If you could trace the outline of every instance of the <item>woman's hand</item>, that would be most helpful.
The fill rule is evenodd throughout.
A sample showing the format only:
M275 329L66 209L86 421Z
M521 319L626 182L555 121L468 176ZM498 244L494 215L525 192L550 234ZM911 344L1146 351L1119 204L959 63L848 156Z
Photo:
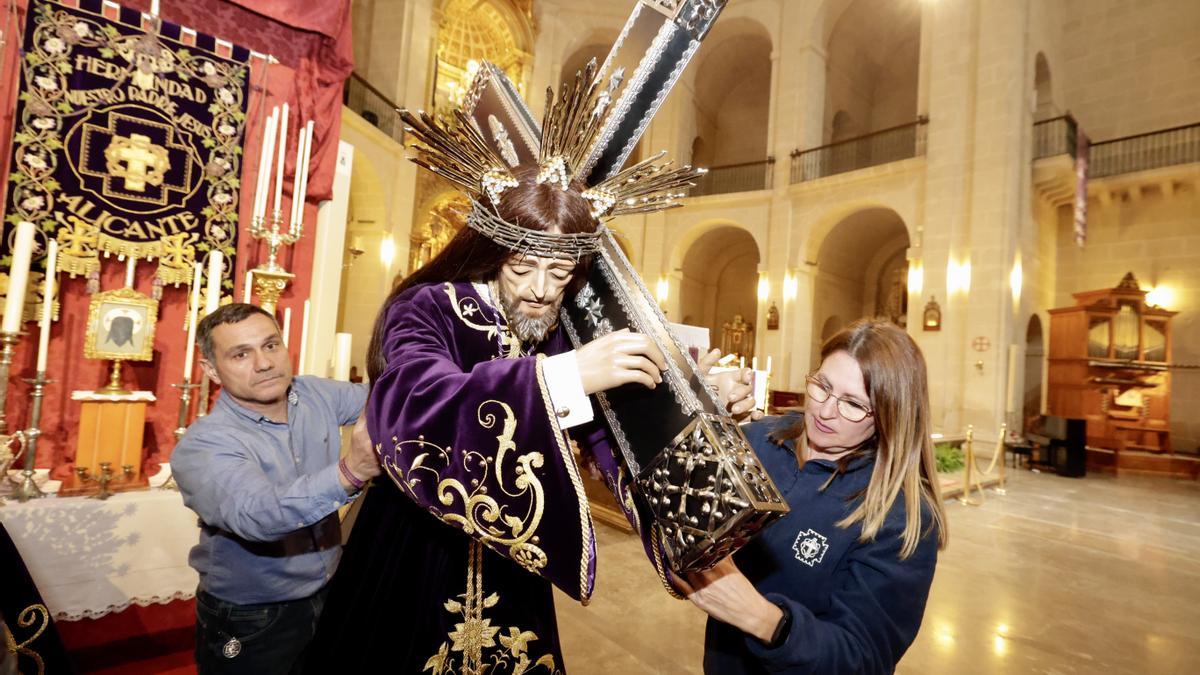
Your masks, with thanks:
M674 584L693 604L712 617L737 628L763 642L770 640L783 615L782 610L763 596L739 570L731 557L727 557L709 570L689 575L686 581L673 576Z
M749 416L751 420L761 419L764 415L762 411L756 410L756 402L753 396L753 384L754 372L750 367L710 374L711 370L721 357L720 349L713 349L702 357L698 363L698 370L706 379L707 384L718 391L718 401L724 405L731 416L740 422Z

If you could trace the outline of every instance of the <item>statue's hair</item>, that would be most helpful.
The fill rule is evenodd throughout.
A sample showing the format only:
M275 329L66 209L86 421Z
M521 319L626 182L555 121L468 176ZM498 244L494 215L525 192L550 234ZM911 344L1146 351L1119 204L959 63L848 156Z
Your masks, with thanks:
M389 309L405 291L424 284L452 282L486 282L496 278L502 266L514 256L513 252L470 227L463 227L437 256L419 270L414 270L393 289L383 304L375 323L367 355L369 379L374 382L386 367L385 322ZM509 222L536 231L555 231L566 234L594 232L598 222L592 217L590 204L581 196L582 188L565 190L547 183L537 183L533 176L533 168L520 172L521 181L518 186L505 191L498 206L498 216ZM584 258L576 265L574 283L565 292L573 292L578 281L586 276L589 260Z

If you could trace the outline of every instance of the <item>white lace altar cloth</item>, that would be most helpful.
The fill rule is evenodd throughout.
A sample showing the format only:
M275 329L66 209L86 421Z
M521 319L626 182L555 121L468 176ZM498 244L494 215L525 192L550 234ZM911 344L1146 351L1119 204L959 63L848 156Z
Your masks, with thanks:
M199 576L187 564L188 550L198 542L199 534L196 515L184 506L179 492L166 490L152 490L116 494L104 501L83 497L36 499L22 504L9 497L0 509L0 519L16 546L54 619L69 621L99 617L128 608L132 604L143 606L194 597Z

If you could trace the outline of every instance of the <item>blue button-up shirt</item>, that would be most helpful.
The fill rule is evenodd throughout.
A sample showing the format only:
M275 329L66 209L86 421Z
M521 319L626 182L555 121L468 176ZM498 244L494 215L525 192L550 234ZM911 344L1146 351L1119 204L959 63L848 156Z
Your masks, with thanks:
M344 505L349 498L339 481L340 427L354 423L365 404L367 387L303 375L294 379L289 392L288 421L280 424L241 406L223 391L210 414L193 422L171 456L171 466L186 505L206 524L251 541L276 541L291 532L314 524ZM199 542L190 552L189 564L199 572L201 588L218 598L241 605L291 600L306 597L321 589L333 574L340 556L340 547L285 557L258 557L229 538L202 530Z

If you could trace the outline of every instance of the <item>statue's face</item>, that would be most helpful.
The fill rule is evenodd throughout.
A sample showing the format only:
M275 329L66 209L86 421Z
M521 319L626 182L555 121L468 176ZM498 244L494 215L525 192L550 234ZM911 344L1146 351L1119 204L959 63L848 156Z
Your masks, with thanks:
M501 267L498 280L501 299L513 333L523 341L540 342L557 325L557 316L567 288L573 277L575 266L573 261L555 258L545 258L532 255L515 255Z

